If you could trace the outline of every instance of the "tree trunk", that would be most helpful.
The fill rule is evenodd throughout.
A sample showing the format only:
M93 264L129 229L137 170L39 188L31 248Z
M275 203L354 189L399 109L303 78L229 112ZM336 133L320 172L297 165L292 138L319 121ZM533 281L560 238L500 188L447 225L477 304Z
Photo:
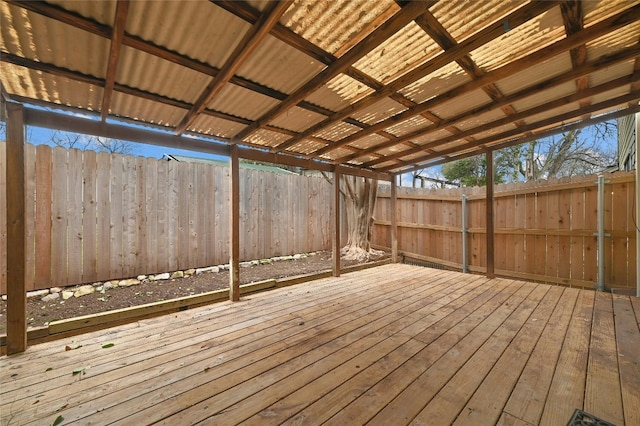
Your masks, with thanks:
M378 184L378 180L352 176L342 175L341 180L342 192L344 196L348 230L348 241L346 246L342 248L341 253L343 259L350 260L364 261L381 256L383 252L372 249L370 245L371 234L373 225L373 213L376 201Z

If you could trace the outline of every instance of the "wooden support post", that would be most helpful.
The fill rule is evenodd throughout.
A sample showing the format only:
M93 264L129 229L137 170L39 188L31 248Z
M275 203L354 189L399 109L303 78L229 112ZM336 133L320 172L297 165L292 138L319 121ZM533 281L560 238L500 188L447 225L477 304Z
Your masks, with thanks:
M7 355L25 352L27 345L26 276L26 257L25 242L26 234L25 211L26 207L25 188L25 167L24 112L22 104L6 103L7 128L6 159L6 178L7 186L6 191L7 247Z
M239 279L239 256L240 250L239 246L240 220L239 207L240 203L239 184L239 158L237 145L232 145L230 155L230 169L229 173L230 191L230 221L229 244L230 259L229 263L230 267L229 282L229 293L231 301L239 301L240 296Z
M337 169L334 170L333 183L333 193L332 202L333 224L332 249L332 268L334 277L340 277L340 245L341 241L340 232L340 173Z
M637 212L640 210L640 158L637 156L640 151L640 113L636 113L635 116L635 211L636 223L639 216ZM640 298L640 228L636 225L636 260L636 297ZM636 62L637 67L638 62Z
M397 230L397 190L395 180L395 175L391 179L391 194L390 209L391 231L391 255L393 264L398 262L398 253Z
M488 150L486 154L486 161L487 165L486 170L486 245L487 257L486 272L488 278L495 278L494 243L494 219L493 214L494 192L494 181L493 152L492 150Z

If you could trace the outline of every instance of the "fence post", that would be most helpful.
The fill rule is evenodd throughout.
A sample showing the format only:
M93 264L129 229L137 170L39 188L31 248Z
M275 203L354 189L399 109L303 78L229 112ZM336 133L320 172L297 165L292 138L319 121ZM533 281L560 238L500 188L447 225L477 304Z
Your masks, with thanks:
M465 194L461 195L462 207L462 272L467 274L468 270L467 245L467 230L468 226L467 219L467 198Z
M604 223L605 196L604 191L605 180L603 175L599 175L597 179L598 192L597 197L597 262L598 272L597 291L604 291L604 240L605 236Z

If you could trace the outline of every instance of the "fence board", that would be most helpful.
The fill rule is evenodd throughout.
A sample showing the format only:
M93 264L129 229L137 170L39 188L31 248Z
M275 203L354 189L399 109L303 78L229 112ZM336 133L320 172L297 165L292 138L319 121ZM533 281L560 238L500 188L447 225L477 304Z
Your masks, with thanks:
M98 280L97 267L97 259L99 251L97 237L97 193L96 180L97 176L96 169L96 153L92 151L86 151L83 153L82 166L82 185L83 199L82 222L82 273L82 282L90 282Z
M67 165L67 151L60 149L53 149L53 159L55 166L52 171L52 229L51 233L52 243L51 253L52 275L51 286L62 286L67 285L67 256L68 252L67 239L67 178L68 174Z
M124 169L123 156L119 155L113 155L111 165L112 164L110 185L111 213L110 236L110 278L120 278L124 276L123 263L123 232L124 228L123 201L124 192L123 187Z
M615 287L626 284L628 277L628 237L615 237L607 238L611 247L610 260L607 264L612 266L607 270L605 270L606 282L608 286ZM610 223L608 230L612 233L616 231L628 231L628 212L632 209L632 205L627 205L629 184L625 183L618 183L610 185L611 191L610 196L611 200Z
M583 279L586 281L597 282L597 240L595 236L583 238L584 249L583 247L584 259L583 264L584 274ZM591 177L591 182L588 182L585 188L585 218L584 225L586 229L590 229L596 232L597 228L597 187L595 184L595 177Z
M36 155L35 171L36 191L35 244L35 278L34 287L38 288L49 287L51 279L51 257L49 254L51 251L51 205L52 153L51 148L45 145L37 146ZM2 262L5 261L3 255L3 251L0 247L0 271L3 271ZM2 201L0 201L0 209L3 210ZM0 172L4 173L0 165ZM0 182L0 187L2 187L2 182ZM0 213L3 218L4 214Z
M145 237L143 244L146 258L144 271L140 273L147 274L158 272L158 241L157 237L159 220L158 215L159 211L158 198L159 191L157 189L159 184L158 179L158 167L163 162L151 161L146 161L145 166L146 177L145 184L145 199L141 210L144 211L145 223L143 230Z
M97 197L96 201L97 205L97 240L99 247L96 260L97 280L108 280L112 278L111 273L111 219L113 214L112 208L110 184L111 180L112 156L106 153L98 153L96 157L96 177Z
M571 250L571 240L569 236L557 236L558 252L558 277L566 279L571 279L571 272L570 263L572 255ZM571 195L574 190L563 190L559 192L558 201L558 213L557 228L564 231L568 231L570 229L571 221ZM570 178L566 178L561 181L561 184L566 184L570 183Z
M34 146L30 144L25 144L25 175L27 176L25 184L25 196L26 200L25 209L25 264L25 279L27 291L34 290L35 270L36 259L35 258L35 223L36 219L35 204L35 197L36 183L34 178L35 174L36 151Z
M135 157L129 156L125 156L123 160L125 172L123 194L123 213L124 217L123 228L123 270L122 277L134 276L137 275L136 267L137 261L136 243L137 241L137 227L136 223L138 218L136 193L137 187L136 182L138 175L136 165Z

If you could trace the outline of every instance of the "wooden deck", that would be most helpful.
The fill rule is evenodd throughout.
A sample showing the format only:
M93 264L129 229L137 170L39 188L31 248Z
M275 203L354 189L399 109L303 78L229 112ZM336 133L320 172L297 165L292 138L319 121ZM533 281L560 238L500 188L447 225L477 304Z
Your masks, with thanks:
M196 424L369 424L564 425L577 407L619 426L640 424L640 302L637 298L502 279L488 280L483 277L394 264L249 296L234 304L227 302L34 346L22 355L0 358L0 425L51 424L61 415L65 424L179 425Z

